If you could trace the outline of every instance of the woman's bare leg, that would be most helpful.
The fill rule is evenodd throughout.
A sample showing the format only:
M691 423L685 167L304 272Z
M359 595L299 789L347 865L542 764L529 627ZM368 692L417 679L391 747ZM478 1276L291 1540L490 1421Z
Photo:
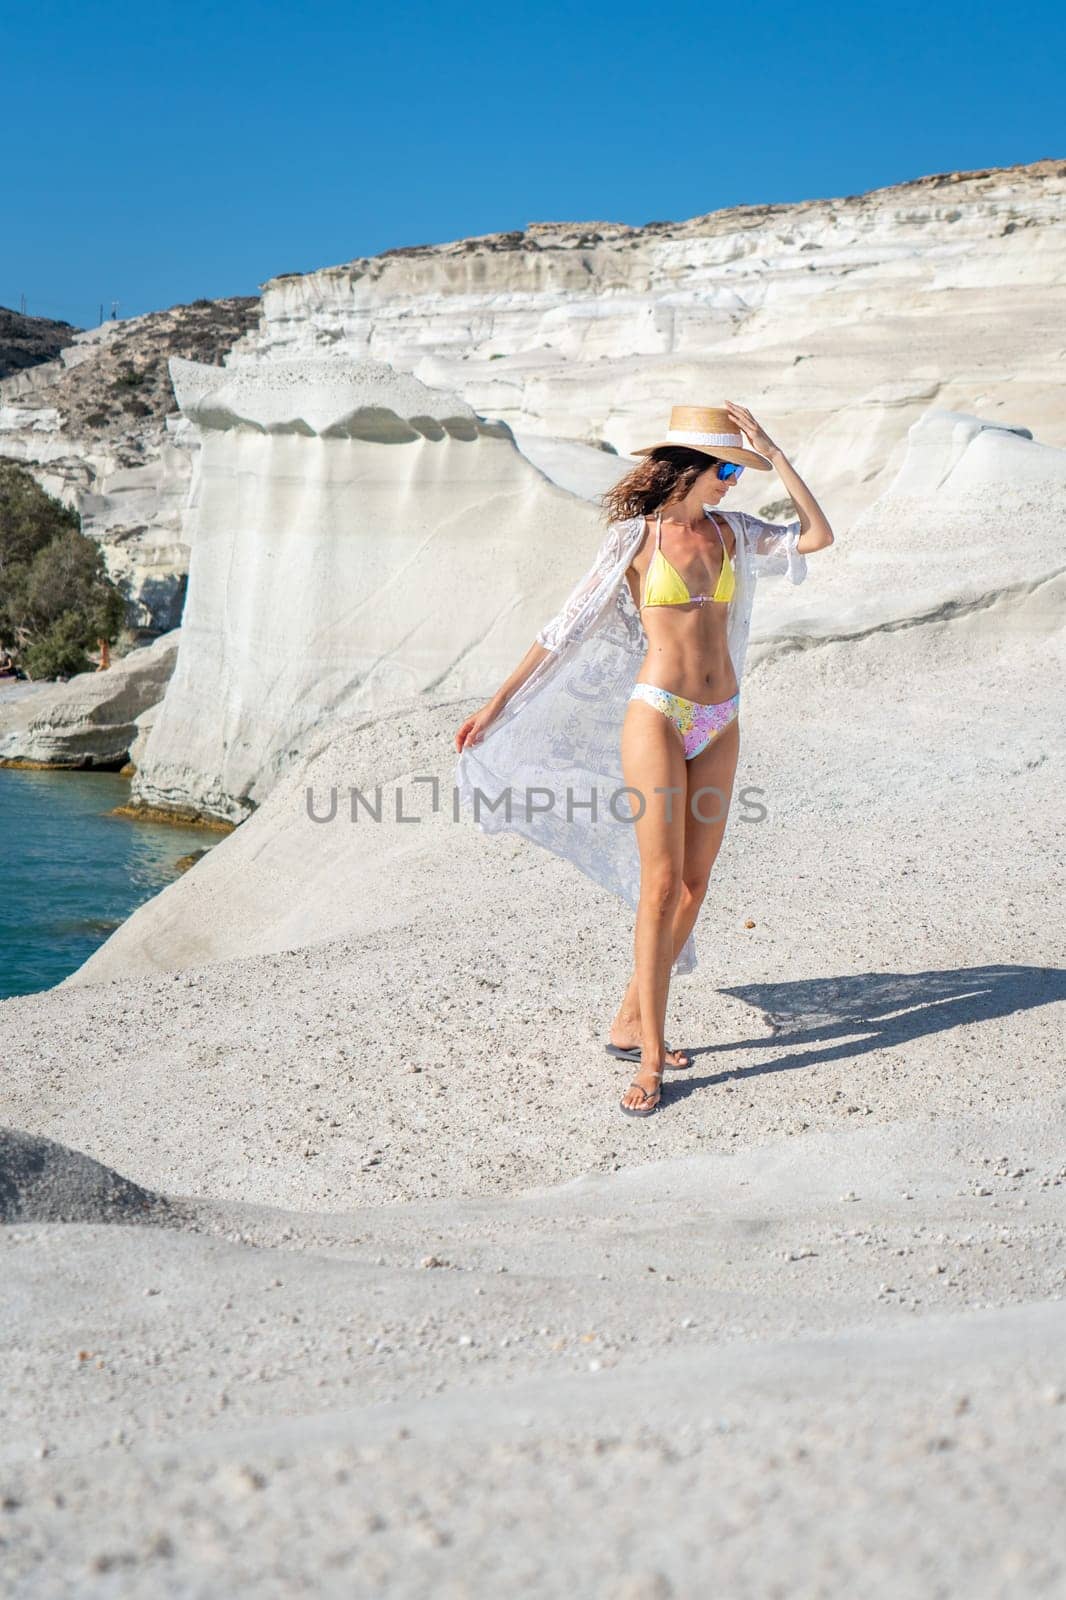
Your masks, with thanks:
M655 1099L664 1062L664 1027L673 951L673 929L683 879L686 779L683 749L676 727L658 711L640 700L628 703L622 731L621 752L624 781L643 798L643 810L636 795L629 796L641 868L641 880L634 941L642 1062L633 1080ZM648 1102L632 1085L621 1098L625 1106L640 1107Z
M620 1048L631 1048L641 1043L641 1017L636 969L634 969L621 1002L609 1028L609 1041ZM697 904L687 927L683 920L687 910L685 886L683 881L671 936L671 968L686 939L699 909ZM665 1053L666 1064L674 1066L689 1066L690 1058L684 1050L674 1049ZM682 797L675 795L675 804L680 804Z
M681 892L674 916L671 945L671 966L695 926L707 889L710 872L720 851L731 801L740 746L738 717L699 755L685 765L687 786ZM637 974L634 970L610 1029L609 1040L622 1048L634 1045L641 1037L641 1018ZM688 1065L687 1053L676 1049L665 1057L670 1065ZM692 797L700 788L718 791L700 796L693 812Z
M682 907L687 918L688 932L694 926L706 894L710 873L721 848L731 802L740 748L739 718L735 718L701 753L687 764L688 793L686 799L685 851L682 870L683 882Z

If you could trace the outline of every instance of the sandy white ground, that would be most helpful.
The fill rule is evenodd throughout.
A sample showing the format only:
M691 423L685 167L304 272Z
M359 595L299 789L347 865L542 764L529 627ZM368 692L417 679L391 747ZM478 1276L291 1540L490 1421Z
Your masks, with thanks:
M1041 1101L997 1116L877 1125L841 1114L838 1130L662 1162L493 1200L440 1200L311 1217L256 1207L205 1205L187 1229L17 1225L4 1230L4 1347L10 1424L0 1450L6 1565L12 1595L403 1594L489 1595L509 1583L535 1594L845 1594L860 1575L867 1594L1058 1594L1062 1579L1061 1509L1066 1403L1060 1144Z

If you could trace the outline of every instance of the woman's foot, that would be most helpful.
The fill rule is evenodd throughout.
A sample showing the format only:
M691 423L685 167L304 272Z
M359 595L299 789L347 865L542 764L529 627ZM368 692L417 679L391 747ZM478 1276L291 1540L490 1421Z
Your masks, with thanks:
M620 1103L622 1109L629 1114L639 1116L648 1115L656 1109L661 1098L662 1069L647 1069L642 1066L633 1079L622 1096Z
M639 1014L634 1018L624 1016L620 1013L612 1022L609 1032L609 1042L620 1049L640 1051L641 1046L641 1030ZM665 1049L664 1054L664 1064L669 1067L684 1068L691 1065L691 1057L682 1049Z

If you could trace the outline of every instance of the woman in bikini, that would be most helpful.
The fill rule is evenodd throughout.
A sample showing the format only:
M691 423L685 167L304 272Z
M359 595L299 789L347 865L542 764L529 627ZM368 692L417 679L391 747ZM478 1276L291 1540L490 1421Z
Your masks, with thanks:
M609 1053L640 1064L620 1107L630 1116L647 1116L658 1108L664 1067L688 1067L691 1058L665 1044L664 1031L671 969L695 924L725 829L739 752L739 685L729 647L728 618L736 587L734 522L716 511L746 468L777 471L799 514L798 531L773 530L768 537L774 546L790 543L794 561L834 543L829 522L795 469L746 408L729 402L723 408L674 406L665 440L632 453L645 458L601 498L615 525L633 526L635 543L625 575L648 645L621 722L621 760L640 861L640 889L635 932L635 969L610 1030ZM493 700L466 721L455 738L458 751L481 738L494 717L547 652L537 644Z

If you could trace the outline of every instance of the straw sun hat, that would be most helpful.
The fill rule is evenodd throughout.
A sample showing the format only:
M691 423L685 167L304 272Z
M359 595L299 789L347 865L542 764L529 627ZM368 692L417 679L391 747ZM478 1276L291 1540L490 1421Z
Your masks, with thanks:
M722 407L672 406L668 430L664 438L656 444L634 450L629 453L640 457L665 446L684 446L721 460L762 470L773 470L773 465L765 456L744 446L744 436L737 430L729 412Z

